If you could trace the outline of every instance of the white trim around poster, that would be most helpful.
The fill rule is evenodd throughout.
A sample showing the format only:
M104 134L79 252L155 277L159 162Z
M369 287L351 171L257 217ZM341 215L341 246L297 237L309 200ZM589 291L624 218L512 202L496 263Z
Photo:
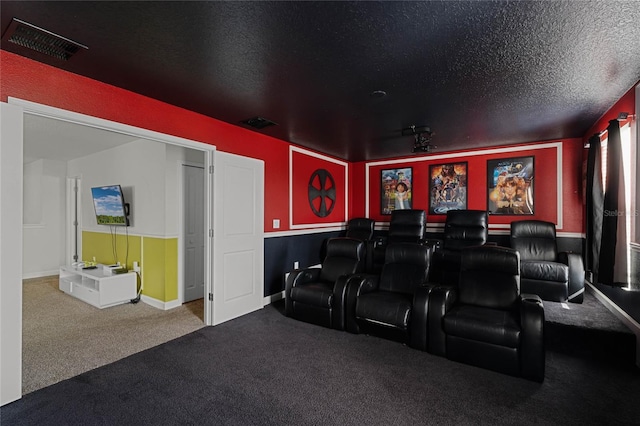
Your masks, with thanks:
M460 152L431 155L413 159L409 158L378 161L365 164L365 216L370 217L370 168L376 166L399 165L408 166L412 163L441 160L457 160L461 157L473 157L482 155L501 154L552 148L556 148L557 184L557 197L556 230L563 230L563 200L562 193L563 171L562 167L563 157L562 153L563 141L545 143L501 148L492 148L466 152ZM497 228L500 226L496 225L490 225L490 228Z

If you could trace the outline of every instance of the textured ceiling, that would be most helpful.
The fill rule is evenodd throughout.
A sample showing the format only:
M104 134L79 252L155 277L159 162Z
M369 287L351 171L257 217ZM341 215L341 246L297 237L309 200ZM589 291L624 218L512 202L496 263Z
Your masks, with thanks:
M590 126L640 79L640 1L513 1L337 2L88 2L16 2L0 1L1 31L7 30L13 16L88 46L88 50L64 62L1 41L3 49L241 126L242 120L258 115L278 123L259 132L353 161L387 158L410 154L413 138L400 136L400 130L413 124L431 126L439 152L460 149L583 136ZM375 89L388 92L382 99L370 95Z

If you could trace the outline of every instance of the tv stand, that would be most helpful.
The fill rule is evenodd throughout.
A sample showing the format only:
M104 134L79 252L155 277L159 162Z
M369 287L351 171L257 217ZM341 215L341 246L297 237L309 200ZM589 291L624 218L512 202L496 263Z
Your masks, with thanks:
M59 289L69 295L75 297L100 309L117 305L129 302L137 297L137 275L134 271L120 274L113 274L101 265L97 265L96 269L82 269L82 267L72 266L63 266L60 268L59 283Z

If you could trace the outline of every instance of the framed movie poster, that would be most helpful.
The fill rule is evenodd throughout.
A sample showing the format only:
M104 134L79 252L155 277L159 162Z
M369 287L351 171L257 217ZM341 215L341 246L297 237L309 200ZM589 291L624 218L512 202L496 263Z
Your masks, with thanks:
M436 164L429 166L429 214L445 214L450 210L458 210L467 208L467 162L457 162L459 163Z
M487 160L488 196L488 210L490 214L503 215L534 215L534 156L503 159Z
M412 203L412 168L402 168L398 169L387 169L381 171L381 214L386 215L390 215L394 210L411 209Z

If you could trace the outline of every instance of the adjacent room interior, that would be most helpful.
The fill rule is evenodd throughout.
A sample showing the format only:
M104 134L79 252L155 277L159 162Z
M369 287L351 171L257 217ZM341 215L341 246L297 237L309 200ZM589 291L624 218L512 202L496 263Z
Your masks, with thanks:
M202 151L144 140L110 131L34 115L26 115L24 127L24 178L23 243L24 259L23 322L23 392L28 393L180 336L204 326L204 260L203 241L178 250L178 241L190 241L184 236L195 227L203 235L204 155ZM141 267L136 277L135 293L128 298L137 300L135 304L124 299L111 309L96 309L59 291L59 267L84 261L104 264L143 265L149 263L147 279ZM90 189L110 183L122 184L127 202L134 206L129 216L131 226L126 228L98 224ZM163 286L176 294L168 300L178 299L180 305L169 311L163 307ZM160 240L162 245L177 247L170 254L157 259L164 250L154 249ZM105 341L115 341L108 348L98 349ZM142 257L142 246L147 246L146 257ZM142 296L148 303L137 303ZM127 163L147 166L130 167ZM164 277L158 271L168 271ZM194 198L185 199L185 193Z

